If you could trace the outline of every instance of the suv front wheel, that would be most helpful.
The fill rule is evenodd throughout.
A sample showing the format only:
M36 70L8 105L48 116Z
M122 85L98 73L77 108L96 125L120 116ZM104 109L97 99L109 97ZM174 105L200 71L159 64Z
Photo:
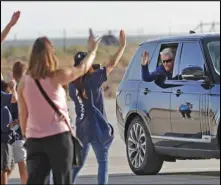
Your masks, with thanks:
M148 131L147 127L144 122L143 119L138 116L137 115L131 122L128 129L126 137L127 158L131 169L136 175L154 175L158 173L161 169L163 164L163 160L159 158L158 154L155 152L154 148L149 131Z

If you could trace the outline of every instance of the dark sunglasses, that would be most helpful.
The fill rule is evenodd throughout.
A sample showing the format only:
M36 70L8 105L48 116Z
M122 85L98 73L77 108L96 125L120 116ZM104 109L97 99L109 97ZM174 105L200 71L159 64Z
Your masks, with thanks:
M174 60L172 59L167 59L169 60L164 60L161 62L166 63L170 63Z

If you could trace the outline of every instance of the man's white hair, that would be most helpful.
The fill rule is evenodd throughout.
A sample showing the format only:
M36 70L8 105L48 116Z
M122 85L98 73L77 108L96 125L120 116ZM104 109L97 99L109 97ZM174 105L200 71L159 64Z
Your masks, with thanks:
M173 49L171 48L167 48L163 49L160 53L161 57L162 55L166 56L164 55L168 56L173 59L175 58L175 53Z

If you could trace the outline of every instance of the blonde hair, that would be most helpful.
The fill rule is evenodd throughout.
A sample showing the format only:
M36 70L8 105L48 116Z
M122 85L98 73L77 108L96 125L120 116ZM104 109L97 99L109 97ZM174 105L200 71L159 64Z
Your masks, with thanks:
M54 52L54 49L51 43L47 37L41 37L37 39L36 39L35 43L34 43L29 61L27 73L28 74L33 78L36 79L44 78L43 79L47 77L51 77L57 69L58 67L58 62Z

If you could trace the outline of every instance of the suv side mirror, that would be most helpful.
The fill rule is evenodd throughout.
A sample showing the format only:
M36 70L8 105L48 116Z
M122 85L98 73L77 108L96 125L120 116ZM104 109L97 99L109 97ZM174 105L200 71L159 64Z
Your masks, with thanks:
M181 75L184 80L205 80L208 78L205 76L204 69L202 67L196 66L191 66L187 67L182 70L182 74Z

